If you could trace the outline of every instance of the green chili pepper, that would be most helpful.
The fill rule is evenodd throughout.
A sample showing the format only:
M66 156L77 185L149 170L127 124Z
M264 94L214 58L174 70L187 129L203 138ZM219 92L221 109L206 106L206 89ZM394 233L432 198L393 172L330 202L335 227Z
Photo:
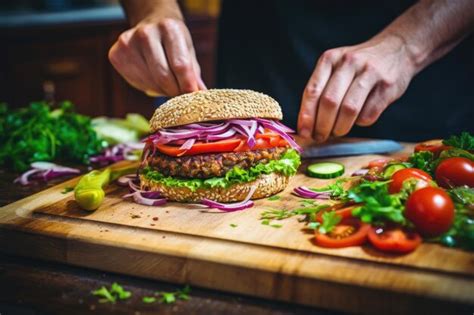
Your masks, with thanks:
M101 171L95 170L90 172L82 177L74 189L74 193L75 199L81 208L91 211L95 210L99 207L103 200L105 196L104 188L110 183L111 172L110 168L106 168L105 170Z

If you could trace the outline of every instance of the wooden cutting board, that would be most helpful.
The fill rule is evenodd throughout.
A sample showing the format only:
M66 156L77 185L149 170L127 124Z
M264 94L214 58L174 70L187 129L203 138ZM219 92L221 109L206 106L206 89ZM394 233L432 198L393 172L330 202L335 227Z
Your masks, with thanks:
M127 190L112 184L108 189L105 203L95 212L83 211L75 204L72 193L61 194L65 187L75 186L77 178L4 207L0 209L0 250L4 252L143 277L193 285L350 312L387 313L397 314L422 312L442 313L474 310L474 254L433 244L424 244L413 253L406 255L390 255L377 252L369 246L338 249L325 249L313 245L313 236L296 217L274 222L282 226L277 228L261 224L260 214L267 209L294 209L300 207L300 199L290 194L293 188L300 185L315 187L326 185L329 181L310 178L301 173L293 178L279 200L258 200L253 208L244 211L224 213L191 205L172 203L159 207L142 206L120 198ZM379 155L362 156L330 159L345 164L347 176Z

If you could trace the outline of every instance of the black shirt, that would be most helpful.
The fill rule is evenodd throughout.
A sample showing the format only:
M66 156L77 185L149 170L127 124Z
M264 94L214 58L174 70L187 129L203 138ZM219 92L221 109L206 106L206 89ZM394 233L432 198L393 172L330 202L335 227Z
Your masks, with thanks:
M295 129L303 90L319 57L325 50L338 47L358 44L368 40L406 10L415 1L357 1L335 0L330 1L280 0L224 0L222 10L219 33L218 68L218 86L230 88L248 88L263 92L272 96L282 105L285 123ZM474 132L474 39L472 35L443 58L423 71L414 78L404 95L384 112L375 125L363 128L355 127L349 135L379 138L391 138L400 140L417 141L433 138L441 138L464 130Z

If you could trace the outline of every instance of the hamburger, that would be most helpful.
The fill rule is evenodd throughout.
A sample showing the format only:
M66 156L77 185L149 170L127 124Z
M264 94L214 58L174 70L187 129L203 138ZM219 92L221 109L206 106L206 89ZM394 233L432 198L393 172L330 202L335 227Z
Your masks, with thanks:
M299 147L290 134L295 132L278 121L282 120L282 112L278 103L272 98L264 94L249 90L221 89L212 89L182 95L171 99L157 109L149 122L153 133L145 139L145 146L139 171L140 187L143 191L159 192L166 200L182 202L202 202L208 206L232 209L230 205L222 204L240 202L237 206L245 207L249 200L268 197L285 189L291 176L295 174L300 164Z

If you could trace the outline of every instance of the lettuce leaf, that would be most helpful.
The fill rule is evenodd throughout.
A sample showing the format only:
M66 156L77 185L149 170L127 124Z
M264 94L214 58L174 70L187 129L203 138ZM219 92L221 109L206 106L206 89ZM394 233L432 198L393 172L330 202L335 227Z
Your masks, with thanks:
M200 188L212 188L217 187L226 188L234 184L250 182L254 180L259 176L263 174L278 173L288 176L295 175L301 162L299 154L294 149L288 149L279 160L272 160L267 163L260 163L249 169L245 170L236 166L225 174L223 177L215 177L207 179L185 179L166 176L148 167L144 168L142 172L146 179L152 181L173 187L186 187L193 191L194 191Z

